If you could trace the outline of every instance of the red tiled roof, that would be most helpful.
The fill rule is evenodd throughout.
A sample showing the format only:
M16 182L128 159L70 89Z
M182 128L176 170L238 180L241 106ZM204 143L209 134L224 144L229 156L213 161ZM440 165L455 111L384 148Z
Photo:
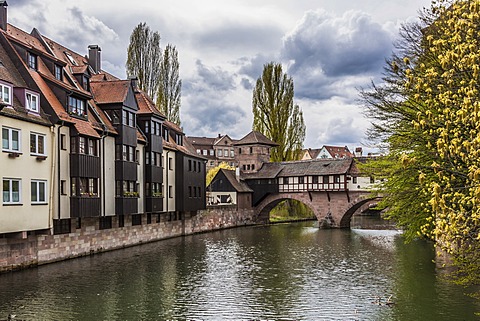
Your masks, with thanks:
M176 124L170 121L166 120L165 119L164 124L165 126L179 133L183 133L182 127L181 129L177 124Z
M74 126L76 130L77 130L79 134L97 138L101 137L100 136L97 131L93 128L91 123L90 122L78 119L75 119L75 123Z
M138 108L138 114L154 114L160 116L160 117L165 119L165 116L158 110L153 102L147 94L143 91L138 90L134 93L137 99Z
M97 103L123 103L126 99L128 91L130 84L130 80L119 80L115 81L90 82L92 92Z
M354 156L349 150L347 146L342 147L340 146L330 146L324 145L323 147L328 151L333 158L350 158Z

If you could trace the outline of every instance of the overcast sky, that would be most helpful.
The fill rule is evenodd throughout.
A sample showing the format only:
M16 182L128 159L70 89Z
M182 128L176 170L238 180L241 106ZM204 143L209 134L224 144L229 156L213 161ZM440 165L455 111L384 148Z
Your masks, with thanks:
M379 80L385 59L392 53L392 43L398 35L400 23L416 19L419 10L430 5L430 0L267 0L241 0L231 1L209 0L198 1L188 0L163 1L147 0L130 1L120 0L9 0L8 22L29 32L34 26L43 34L82 54L87 54L87 45L98 44L102 49L102 68L120 78L126 78L125 68L126 52L133 27L144 21L154 31L160 31L162 49L169 43L176 46L179 54L180 76L183 82L181 114L182 126L187 136L215 136L220 133L239 139L252 129L252 89L265 64L273 61L282 63L285 71L293 78L295 89L295 103L302 108L307 128L305 148L318 148L324 145L346 145L350 148L367 144L365 131L369 123L362 115L362 109L357 102L358 96L357 88L368 86L371 80Z

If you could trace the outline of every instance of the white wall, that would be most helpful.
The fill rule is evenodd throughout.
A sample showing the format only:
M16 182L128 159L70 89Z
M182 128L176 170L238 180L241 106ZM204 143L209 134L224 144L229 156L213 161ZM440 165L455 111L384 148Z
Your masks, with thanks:
M24 121L2 116L0 119L1 127L10 128L20 130L20 151L21 155L17 157L10 157L8 152L0 151L0 175L2 179L0 199L0 233L19 232L50 228L52 223L51 218L52 198L52 167L55 156L54 153L54 142L52 128ZM20 179L20 203L13 205L4 204L3 191L3 179ZM44 160L38 160L36 156L31 155L30 150L30 133L32 132L45 135L45 150L47 158ZM32 204L31 199L31 183L32 179L46 181L46 202L41 204Z
M163 207L163 211L167 211L170 212L175 211L175 155L175 151L167 149L164 149L162 154L163 156L163 187L164 185L163 192L164 200ZM169 186L171 186L172 193L170 196L168 192L169 190ZM171 171L169 168L169 159L171 159Z

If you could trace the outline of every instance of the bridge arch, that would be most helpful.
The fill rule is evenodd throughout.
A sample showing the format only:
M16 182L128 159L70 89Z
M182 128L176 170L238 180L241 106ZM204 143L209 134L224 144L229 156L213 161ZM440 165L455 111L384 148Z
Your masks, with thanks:
M296 192L271 194L264 198L260 203L255 206L255 221L267 223L269 219L269 214L272 209L282 201L289 199L297 200L304 204L312 210L320 224L320 226L338 228L349 228L350 224L351 218L355 212L366 209L372 204L379 201L380 197L372 197L369 192L365 191L345 192L327 192Z

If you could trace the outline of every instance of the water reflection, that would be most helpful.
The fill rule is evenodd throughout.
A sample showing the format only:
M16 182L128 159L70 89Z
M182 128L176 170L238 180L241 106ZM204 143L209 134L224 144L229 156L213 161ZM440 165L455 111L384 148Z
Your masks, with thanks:
M463 289L447 284L436 278L432 246L422 242L405 245L395 231L349 230L320 230L307 223L235 229L169 240L40 267L35 269L0 275L0 320L10 313L16 314L18 319L35 320L260 320L474 320L474 311L480 310L473 300L463 295ZM383 303L391 296L395 306L377 305L378 297Z

